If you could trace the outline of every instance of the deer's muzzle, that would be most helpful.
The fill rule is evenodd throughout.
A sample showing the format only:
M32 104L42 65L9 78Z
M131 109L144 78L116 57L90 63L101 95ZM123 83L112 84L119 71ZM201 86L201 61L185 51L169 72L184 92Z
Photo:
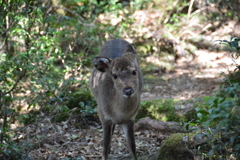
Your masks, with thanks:
M123 95L125 98L129 98L133 96L134 91L132 87L128 87L123 90Z

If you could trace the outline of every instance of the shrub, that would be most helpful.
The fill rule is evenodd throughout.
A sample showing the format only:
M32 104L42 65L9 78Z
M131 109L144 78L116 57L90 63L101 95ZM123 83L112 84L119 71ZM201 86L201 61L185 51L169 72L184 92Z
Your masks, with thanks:
M197 114L197 120L195 123L200 127L202 131L208 139L208 145L211 149L202 151L206 157L214 157L222 159L228 159L232 156L239 160L240 156L240 123L239 125L240 117L240 88L239 73L240 73L238 64L235 71L229 75L226 75L224 81L220 87L219 91L217 93L217 97L213 98L205 107L196 108ZM239 48L238 44L240 40L239 38L233 38L229 41L225 40L219 42L232 46L230 47L236 48L236 53L231 56L233 57L239 57Z

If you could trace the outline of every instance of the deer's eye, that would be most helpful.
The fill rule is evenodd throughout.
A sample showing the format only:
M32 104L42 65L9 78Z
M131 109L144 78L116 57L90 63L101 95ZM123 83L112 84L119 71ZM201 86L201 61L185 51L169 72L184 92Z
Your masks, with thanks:
M137 71L135 69L132 73L132 75L136 75L137 73Z
M112 75L114 79L117 79L117 75L115 74Z

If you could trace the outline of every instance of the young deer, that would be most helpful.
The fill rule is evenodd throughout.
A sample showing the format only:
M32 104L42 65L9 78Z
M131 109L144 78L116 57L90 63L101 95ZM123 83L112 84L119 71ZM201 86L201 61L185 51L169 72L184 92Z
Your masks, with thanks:
M101 121L103 129L103 152L102 159L104 160L108 159L108 155L110 152L110 147L111 139L116 123L121 125L125 135L129 150L134 160L137 160L134 133L134 120L139 108L140 104L140 97L143 80L142 81L142 76L138 62L136 52L133 46L126 41L119 39L111 40L105 43L106 44L102 47L99 55L93 59L93 63L95 67L92 72L90 80L90 86L92 90L98 105L98 111L99 117Z

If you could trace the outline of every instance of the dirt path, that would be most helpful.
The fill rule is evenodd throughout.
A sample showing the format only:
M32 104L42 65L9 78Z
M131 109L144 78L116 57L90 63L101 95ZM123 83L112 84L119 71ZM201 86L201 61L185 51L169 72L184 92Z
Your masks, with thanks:
M171 98L185 100L193 98L212 95L212 94L218 87L221 83L224 77L221 73L223 72L227 74L230 71L234 70L235 66L229 57L228 58L227 52L211 52L207 50L197 50L195 59L182 57L178 60L176 64L176 68L173 72L162 74L160 77L160 79L153 82L145 81L149 85L148 90L142 94L142 101L146 100L162 98Z

